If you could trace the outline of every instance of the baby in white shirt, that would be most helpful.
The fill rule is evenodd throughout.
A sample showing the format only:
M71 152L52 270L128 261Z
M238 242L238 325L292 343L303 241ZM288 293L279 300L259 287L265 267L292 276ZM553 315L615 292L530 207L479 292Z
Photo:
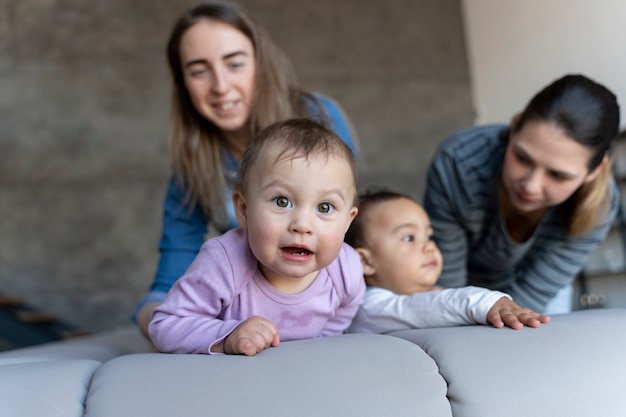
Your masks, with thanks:
M364 194L360 197L359 212L348 231L345 240L359 253L363 266L367 289L364 301L348 331L382 333L405 329L476 324L490 324L498 329L506 326L516 329L539 326L550 321L550 317L520 306L505 293L472 286L444 289L435 286L442 269L442 256L433 239L433 233L428 216L421 206L408 196L390 191L378 191Z

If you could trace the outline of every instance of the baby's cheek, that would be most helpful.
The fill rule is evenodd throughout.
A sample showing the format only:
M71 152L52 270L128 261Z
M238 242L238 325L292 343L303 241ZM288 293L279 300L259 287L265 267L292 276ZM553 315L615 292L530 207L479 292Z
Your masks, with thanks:
M439 277L439 274L440 276L443 269L443 258L441 254L440 253L438 258L439 260L439 264L437 270L437 277Z
M340 231L335 229L325 237L322 243L322 247L325 253L325 258L329 258L329 263L337 257L341 249L343 242L345 234Z

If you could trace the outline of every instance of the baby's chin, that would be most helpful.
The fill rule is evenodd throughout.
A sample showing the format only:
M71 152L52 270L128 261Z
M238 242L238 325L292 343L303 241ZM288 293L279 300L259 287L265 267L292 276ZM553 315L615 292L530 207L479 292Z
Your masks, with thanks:
M416 282L413 286L409 291L406 291L406 294L410 294L409 295L413 293L424 292L432 291L435 287L436 281L426 280L421 280L423 281Z
M437 281L441 274L442 270L441 266L434 266L421 270L419 276L416 281L425 285L434 285Z
M427 279L425 279L421 281L420 282L421 291L430 291L435 289L437 282L437 281L439 274L437 274L435 278Z

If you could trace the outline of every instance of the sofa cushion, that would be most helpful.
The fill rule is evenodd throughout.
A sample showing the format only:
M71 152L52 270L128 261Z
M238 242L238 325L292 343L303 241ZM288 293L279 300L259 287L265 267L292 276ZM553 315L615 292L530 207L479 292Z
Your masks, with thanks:
M100 366L100 362L92 360L53 360L45 361L0 365L0 415L15 417L32 417L36 416L55 417L79 417L84 415L84 402L91 378L96 369Z
M455 417L509 417L548 416L552 417L603 416L626 415L626 309L581 311L552 317L552 322L537 329L525 328L519 331L481 326L411 330L389 333L415 343L435 359L442 375L449 385L448 395Z
M137 326L131 325L109 331L87 336L80 337L7 351L0 353L0 364L34 362L38 361L64 359L90 359L103 362L118 356L131 353L152 352L152 347L148 340L139 332Z
M107 362L95 374L86 404L88 417L133 416L169 416L198 415L274 417L365 416L451 416L450 406L446 396L446 384L439 374L436 364L418 347L401 339L373 334L358 334L281 343L279 347L267 349L254 357L227 355L195 355L137 354L120 357Z

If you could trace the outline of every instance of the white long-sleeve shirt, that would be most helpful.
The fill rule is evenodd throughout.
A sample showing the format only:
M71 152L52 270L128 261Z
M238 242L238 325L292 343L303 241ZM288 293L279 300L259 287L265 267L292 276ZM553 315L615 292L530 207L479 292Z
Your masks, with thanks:
M486 324L487 313L497 300L503 297L512 298L505 293L472 286L417 293L410 295L398 295L386 289L375 287L368 287L363 301L348 331L352 333L385 333L398 330L476 324Z

